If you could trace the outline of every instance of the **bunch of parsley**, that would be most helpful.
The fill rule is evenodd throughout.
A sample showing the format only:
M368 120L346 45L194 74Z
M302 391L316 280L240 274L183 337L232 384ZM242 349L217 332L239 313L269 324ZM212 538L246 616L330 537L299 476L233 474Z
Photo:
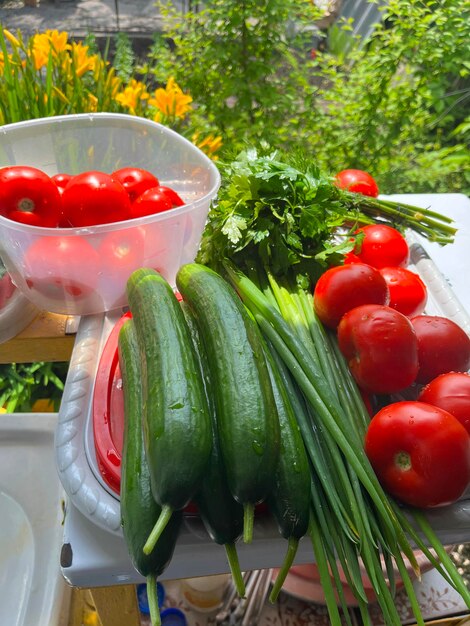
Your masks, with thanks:
M322 175L313 159L303 154L282 155L278 152L261 151L254 149L247 149L232 161L221 164L222 183L217 200L211 208L198 255L198 261L219 270L227 258L243 270L263 265L275 276L289 275L314 277L331 265L340 263L344 254L356 245L354 233L358 226L376 222L387 223L401 230L409 228L440 244L451 243L455 232L449 219L428 210L353 193L339 189L332 178Z

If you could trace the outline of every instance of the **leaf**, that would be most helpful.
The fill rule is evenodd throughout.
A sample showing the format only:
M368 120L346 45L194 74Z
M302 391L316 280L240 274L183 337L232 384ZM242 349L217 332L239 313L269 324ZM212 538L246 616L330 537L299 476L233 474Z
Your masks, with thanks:
M228 217L222 229L222 234L226 235L230 242L234 244L238 243L242 237L242 231L247 229L246 220L236 215L233 215Z

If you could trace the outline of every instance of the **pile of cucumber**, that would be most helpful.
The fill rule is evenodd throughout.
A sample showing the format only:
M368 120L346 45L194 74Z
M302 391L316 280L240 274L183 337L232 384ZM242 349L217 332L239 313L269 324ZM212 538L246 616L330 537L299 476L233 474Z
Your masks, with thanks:
M121 502L123 532L133 564L147 580L152 622L156 626L160 622L154 582L169 563L177 540L183 510L191 500L195 502L210 537L225 548L229 565L239 594L243 596L245 592L235 545L241 537L247 544L252 540L255 506L265 500L288 544L286 558L271 596L274 600L294 559L299 539L308 531L309 519L311 473L302 438L278 366L256 323L232 286L220 275L203 265L192 263L179 268L176 285L184 301L179 300L165 278L153 269L140 269L133 273L127 284L128 301L132 316L121 328L118 345L123 382L125 424L122 459Z

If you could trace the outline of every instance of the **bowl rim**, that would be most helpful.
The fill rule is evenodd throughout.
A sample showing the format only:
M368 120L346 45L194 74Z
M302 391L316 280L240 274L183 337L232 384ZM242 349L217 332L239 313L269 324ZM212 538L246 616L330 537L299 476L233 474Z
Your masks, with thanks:
M203 151L185 137L172 129L152 120L131 114L98 112L92 113L68 114L25 120L4 125L0 125L0 134L7 135L12 131L28 127L52 125L56 123L65 124L72 124L77 121L91 123L97 120L101 120L133 122L139 126L151 128L169 136L173 136L187 145L190 151L198 155L205 163L213 181L212 187L201 197L187 204L167 210L161 213L114 222L83 227L57 227L53 228L37 226L14 221L0 214L0 227L32 234L33 235L66 237L88 235L142 226L152 223L166 220L170 216L175 217L192 211L212 200L216 196L221 183L221 175L216 165ZM8 164L1 167L9 167Z

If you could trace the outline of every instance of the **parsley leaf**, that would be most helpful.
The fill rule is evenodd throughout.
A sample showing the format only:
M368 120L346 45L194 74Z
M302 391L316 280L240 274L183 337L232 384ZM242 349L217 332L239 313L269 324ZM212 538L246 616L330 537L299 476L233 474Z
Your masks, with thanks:
M297 278L300 274L313 277L330 265L339 263L345 253L354 247L354 231L358 226L376 221L386 222L400 229L411 228L429 238L442 243L451 243L455 231L445 218L422 209L352 193L339 189L330 178L322 175L313 160L304 154L281 155L279 152L249 148L229 163L221 164L222 183L217 199L211 207L198 254L197 261L220 271L224 259L230 259L242 269L265 265L275 277L292 274Z

